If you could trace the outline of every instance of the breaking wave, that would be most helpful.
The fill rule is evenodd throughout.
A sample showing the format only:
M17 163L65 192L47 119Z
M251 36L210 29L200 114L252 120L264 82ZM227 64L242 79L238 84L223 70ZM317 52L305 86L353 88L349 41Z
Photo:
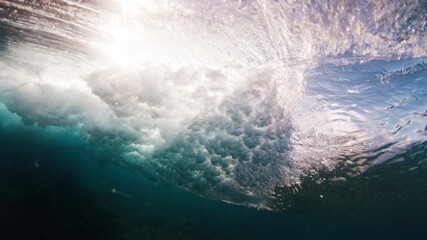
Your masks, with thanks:
M26 125L49 131L52 127L64 129L88 142L104 153L107 160L141 172L152 179L184 188L204 196L238 204L269 208L267 201L278 187L298 185L303 177L316 175L321 170L331 171L345 164L352 166L348 176L360 174L373 166L388 162L412 146L425 142L427 138L427 47L427 9L424 1L334 1L302 3L291 1L254 0L224 1L127 0L123 1L0 1L0 96L1 110L13 115ZM1 127L6 128L11 124L2 118Z

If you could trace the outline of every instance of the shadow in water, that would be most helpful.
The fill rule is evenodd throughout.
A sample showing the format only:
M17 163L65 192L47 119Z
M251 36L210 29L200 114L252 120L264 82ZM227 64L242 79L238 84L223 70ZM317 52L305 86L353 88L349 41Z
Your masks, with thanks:
M120 233L115 214L107 209L102 207L90 192L80 188L75 184L73 171L65 162L73 159L60 159L68 156L72 158L74 154L68 154L72 150L60 144L48 143L42 141L30 133L6 133L0 129L0 224L2 239L117 239Z
M339 168L332 172L323 171L318 178L308 177L299 185L289 188L277 188L271 206L276 210L283 212L288 215L310 216L314 218L324 219L324 221L346 222L359 226L364 235L368 234L372 239L376 236L383 238L422 238L427 232L427 204L427 181L427 141L417 145L390 160L385 164L372 167L360 175L349 177L347 174L353 171L355 166Z

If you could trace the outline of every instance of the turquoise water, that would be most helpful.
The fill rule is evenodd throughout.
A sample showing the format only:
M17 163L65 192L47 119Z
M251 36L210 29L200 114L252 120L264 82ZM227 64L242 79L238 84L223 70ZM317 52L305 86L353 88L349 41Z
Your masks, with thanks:
M406 237L417 239L424 239L426 221L424 216L427 211L425 204L427 196L425 184L426 172L425 164L411 171L406 170L426 159L425 145L416 146L404 155L408 162L375 169L361 177L355 177L346 182L334 182L319 184L307 181L297 193L289 192L283 198L276 201L278 212L260 210L232 205L197 196L182 190L149 181L139 173L103 162L92 147L60 131L45 135L33 130L12 128L1 130L1 180L2 184L1 217L2 234L7 239L134 239L265 239L311 239L315 238L334 239L386 238L395 239Z
M291 1L192 1L111 0L107 1L0 1L0 227L6 239L376 239L423 239L426 233L427 171L427 52L426 43L427 11L425 1L391 1L386 3L365 1L329 1L325 3L296 3Z

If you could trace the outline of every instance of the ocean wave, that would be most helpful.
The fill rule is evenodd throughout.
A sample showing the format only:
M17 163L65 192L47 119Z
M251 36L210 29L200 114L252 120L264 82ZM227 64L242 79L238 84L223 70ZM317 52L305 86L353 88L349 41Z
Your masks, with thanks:
M305 177L318 175L319 171L341 168L343 163L355 166L349 175L358 175L377 165L386 163L413 145L425 141L427 89L425 69L427 52L425 47L427 14L424 2L412 1L367 2L363 1L328 1L324 3L296 3L292 1L126 1L0 1L0 102L26 125L41 128L57 127L69 130L108 154L107 160L142 172L153 179L187 189L201 195L233 203L268 208L268 201L278 187L299 185Z

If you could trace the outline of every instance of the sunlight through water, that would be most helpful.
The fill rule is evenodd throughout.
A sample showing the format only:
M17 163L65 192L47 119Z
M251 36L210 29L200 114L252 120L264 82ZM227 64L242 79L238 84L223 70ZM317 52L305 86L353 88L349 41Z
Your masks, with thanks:
M78 1L66 0L36 1L0 0L0 102L3 110L15 114L24 124L49 131L52 127L61 127L87 141L103 152L107 161L138 171L154 180L182 188L207 197L237 204L266 208L277 187L299 186L303 178L315 176L321 171L332 171L338 168L347 169L345 177L357 176L375 165L387 164L409 148L424 143L427 138L427 4L423 1L328 1L324 2L256 0L211 1L145 0Z

